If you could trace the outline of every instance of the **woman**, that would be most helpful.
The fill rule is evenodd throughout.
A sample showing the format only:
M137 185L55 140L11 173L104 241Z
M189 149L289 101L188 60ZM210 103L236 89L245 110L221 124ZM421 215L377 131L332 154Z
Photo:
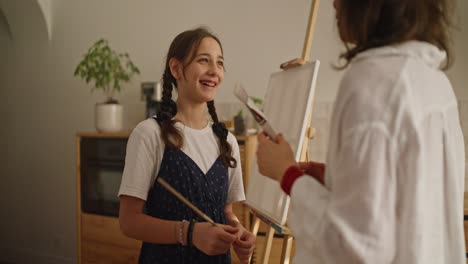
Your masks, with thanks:
M259 135L258 161L260 173L281 182L282 189L291 197L290 225L295 234L297 245L295 263L466 263L463 222L464 166L465 156L463 139L455 95L448 79L440 69L450 64L449 34L450 0L336 0L334 3L339 34L347 49L343 55L348 69L341 82L332 118L326 166L315 162L297 164L288 143L279 135L275 143L263 134Z
M230 263L229 249L232 245L242 263L247 263L253 251L256 238L240 224L232 209L232 202L244 200L244 194L237 141L218 120L214 104L216 92L224 77L224 59L220 41L203 27L183 32L174 39L169 49L163 79L163 92L161 110L156 117L143 121L133 130L128 142L124 172L119 193L120 199L120 208L119 221L123 233L130 237L143 241L139 263ZM223 224L220 228L205 222L188 207L156 182L156 177L162 177L186 198L216 222ZM172 101L172 90L175 86L178 92L177 102ZM207 120L206 112L207 107L212 121Z

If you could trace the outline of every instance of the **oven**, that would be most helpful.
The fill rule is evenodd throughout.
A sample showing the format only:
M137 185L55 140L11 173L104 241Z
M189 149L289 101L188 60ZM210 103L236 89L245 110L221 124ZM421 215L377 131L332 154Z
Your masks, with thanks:
M80 169L80 175L81 207L82 212L117 217L119 210L119 199L117 195L120 186L125 160L126 146L128 138L112 138L90 137L82 137L80 144L80 158L81 162Z

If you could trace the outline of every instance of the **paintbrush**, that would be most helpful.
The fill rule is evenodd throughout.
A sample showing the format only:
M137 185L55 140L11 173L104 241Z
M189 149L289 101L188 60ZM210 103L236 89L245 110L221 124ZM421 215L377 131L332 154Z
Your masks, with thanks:
M214 226L218 226L210 217L205 214L199 209L184 197L168 183L163 179L160 177L158 177L157 182L161 184L162 186L190 208L206 221L210 223Z
M277 133L275 131L267 120L267 119L263 112L257 108L256 104L253 101L249 96L241 84L237 83L234 89L234 93L237 98L247 107L253 116L256 122L260 125L263 130L271 139L275 141Z

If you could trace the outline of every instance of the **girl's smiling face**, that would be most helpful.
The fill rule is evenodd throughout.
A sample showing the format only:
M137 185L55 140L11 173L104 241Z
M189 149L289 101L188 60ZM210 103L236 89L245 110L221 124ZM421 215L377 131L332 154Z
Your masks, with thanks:
M201 42L193 57L193 60L184 68L179 64L174 76L176 77L178 85L178 98L196 103L205 103L214 99L220 84L224 78L224 60L221 47L215 39L208 37L204 37Z

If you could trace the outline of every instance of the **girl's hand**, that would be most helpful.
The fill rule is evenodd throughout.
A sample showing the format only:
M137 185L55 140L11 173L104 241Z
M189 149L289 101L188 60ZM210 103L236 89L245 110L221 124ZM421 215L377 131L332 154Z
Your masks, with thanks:
M257 161L260 173L263 175L280 182L285 172L290 166L297 165L291 148L288 142L284 139L282 134L278 134L275 142L269 139L264 133L260 133L258 136Z
M233 243L233 248L237 255L239 259L241 264L248 264L253 252L255 245L256 238L251 232L247 231L244 227L240 226L241 230L240 236L238 240Z
M225 254L230 248L233 242L237 241L237 235L236 235L239 231L238 227L234 227L227 225L223 225L217 224L221 227L214 226L207 222L199 222L195 223L193 232L192 237L192 244L201 251L208 255L216 255Z

